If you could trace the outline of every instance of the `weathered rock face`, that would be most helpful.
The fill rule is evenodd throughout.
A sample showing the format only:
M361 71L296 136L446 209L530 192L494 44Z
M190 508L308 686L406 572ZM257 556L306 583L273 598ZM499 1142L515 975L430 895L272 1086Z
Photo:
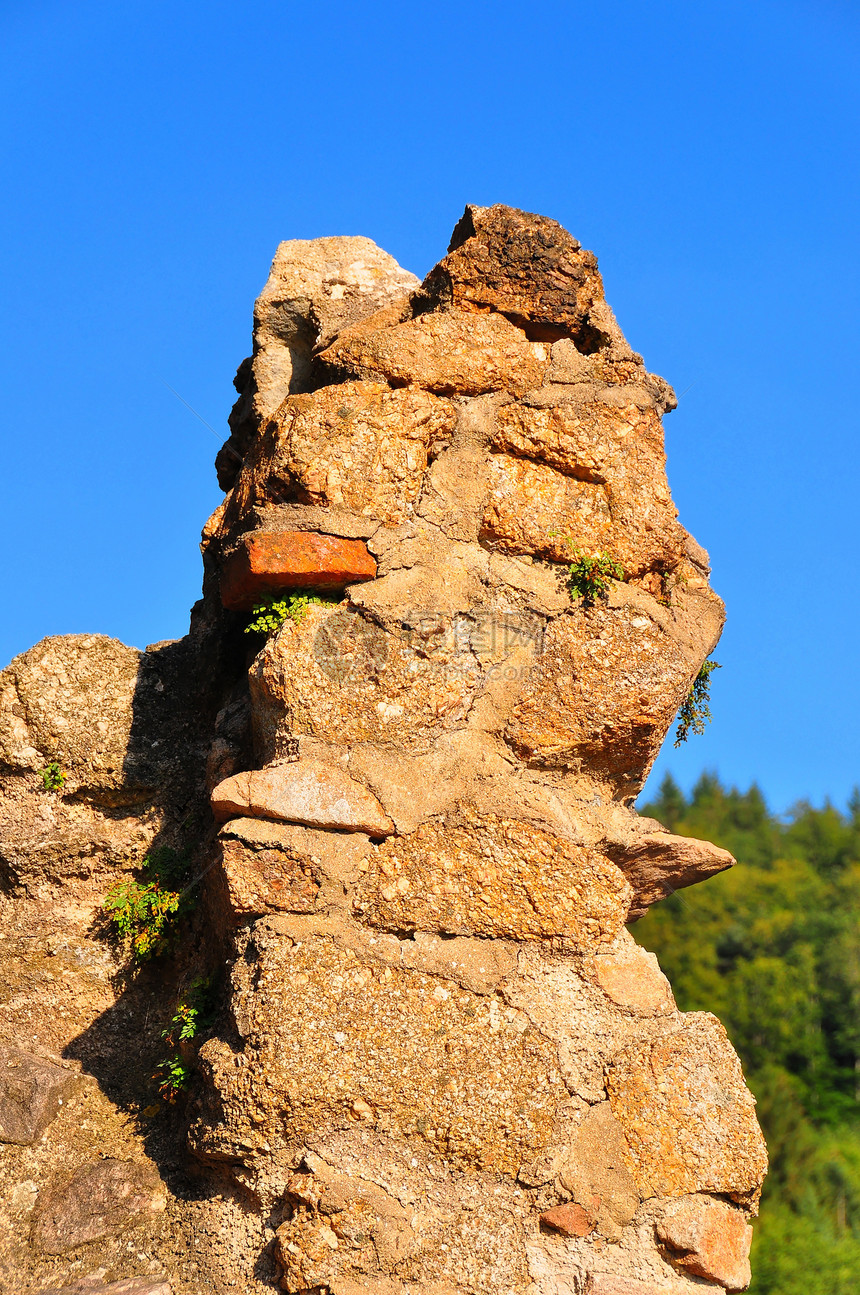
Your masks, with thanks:
M88 1032L103 1042L121 1095L122 1043L92 1021L120 1009L103 978L97 995L78 991L68 1018L38 1013L27 955L11 983L0 1120L32 1186L0 1224L30 1289L71 1287L82 1271L92 1289L156 1289L166 1273L174 1295L233 1287L308 1295L651 1295L741 1288L748 1279L749 1226L765 1169L765 1151L736 1056L714 1017L678 1013L666 978L624 927L665 895L733 864L725 850L672 835L631 808L678 708L722 628L723 606L707 585L707 556L679 525L666 480L660 419L675 397L628 346L605 300L595 258L553 221L504 207L466 209L444 258L421 284L365 238L282 243L255 314L254 355L240 367L230 438L217 460L226 499L203 529L204 591L188 641L140 654L101 638L46 640L0 675L0 755L9 773L0 807L0 862L22 938L51 911L85 928L108 881L127 874L154 840L191 840L203 904L180 978L228 964L221 1011L198 1055L187 1138L201 1177L193 1190L171 1185L165 1211L147 1166L150 1146L172 1167L189 1120L145 1144L110 1124L100 1162L76 1144L61 1172L48 1161L77 1067L99 1075L97 1048L76 1042ZM244 638L242 613L263 595L318 594L264 641ZM622 574L588 599L569 592L568 565L583 555L606 554ZM117 1267L125 1232L145 1238L148 1267ZM37 773L53 759L70 775L62 794L42 791ZM127 1009L145 1040L156 982ZM192 1208L203 1192L228 1221ZM214 1224L195 1250L198 1220Z
M562 1291L648 1280L648 1290L684 1290L690 1273L720 1281L692 1252L671 1250L668 1205L731 1199L723 1232L742 1249L765 1167L763 1146L735 1056L715 1020L680 1015L654 959L636 948L623 925L664 895L734 862L717 848L676 838L628 809L722 624L722 605L708 587L704 554L679 525L666 480L660 416L675 400L626 343L605 301L595 259L553 222L503 208L468 209L447 255L420 286L316 343L304 388L268 411L227 499L204 533L206 560L230 600L231 573L244 546L305 531L365 545L377 569L269 638L250 668L256 771L234 775L212 792L221 829L218 863L238 931L231 1000L239 1038L210 1041L202 1052L206 1081L190 1144L204 1160L222 1163L267 1206L289 1202L275 1248L286 1291ZM582 600L565 589L566 566L582 552L607 552L624 571L603 596ZM357 811L359 788L379 809L373 825ZM313 575L295 581L285 560L281 588L313 588ZM323 560L315 588L331 588Z

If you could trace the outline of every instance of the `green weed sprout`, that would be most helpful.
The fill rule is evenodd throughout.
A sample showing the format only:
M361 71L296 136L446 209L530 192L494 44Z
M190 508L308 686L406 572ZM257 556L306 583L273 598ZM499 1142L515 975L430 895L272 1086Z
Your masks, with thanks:
M143 860L142 867L146 879L140 881L131 879L118 882L105 896L103 907L119 936L128 946L133 964L140 964L165 952L169 946L176 918L189 902L178 884L187 868L187 859L168 849L155 850Z
M173 1017L161 1035L170 1050L170 1055L159 1062L153 1076L158 1082L158 1091L163 1100L172 1104L188 1086L194 1068L187 1058L187 1047L196 1036L206 1021L208 1002L211 990L211 981L205 977L192 982L185 997L176 1006Z
M173 1104L187 1087L191 1076L191 1066L175 1056L161 1061L152 1077L158 1080L158 1092L164 1101Z
M252 610L252 619L245 628L245 633L260 633L270 635L277 632L291 619L296 626L301 623L311 605L323 605L325 599L312 595L300 595L286 594L279 597L274 597L255 604Z
M624 580L624 569L607 551L590 554L574 548L574 560L569 566L566 584L571 596L582 598L584 606L592 605L596 599L606 594L613 580Z
M723 668L716 661L706 660L703 664L692 684L688 694L678 712L678 727L676 731L674 746L678 747L687 740L690 734L703 735L706 725L712 719L709 704L710 676L715 669Z
M66 781L68 776L62 769L58 762L50 761L41 772L41 776L44 788L47 792L57 792L61 791Z

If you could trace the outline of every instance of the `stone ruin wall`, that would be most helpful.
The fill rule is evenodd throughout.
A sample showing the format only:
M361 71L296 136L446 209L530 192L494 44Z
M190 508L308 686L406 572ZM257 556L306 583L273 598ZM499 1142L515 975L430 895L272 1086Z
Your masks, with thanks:
M139 652L97 635L46 639L0 674L0 880L3 890L0 1161L0 1291L114 1291L117 1295L282 1290L309 1295L691 1295L746 1287L750 1230L767 1162L752 1099L721 1024L708 1013L679 1014L666 978L625 927L667 894L733 864L725 850L672 835L631 808L680 704L722 630L723 605L709 587L707 555L678 523L666 480L661 415L675 406L673 391L629 348L605 300L595 258L553 221L505 207L467 208L446 255L421 284L366 238L284 242L254 313L254 355L239 368L230 437L216 461L225 500L203 529L204 593L186 639ZM192 841L201 899L183 949L130 983L99 927L99 905L110 882L129 874L151 845ZM166 1113L144 1104L147 1058L179 984L223 965L221 1013L201 1048L189 1103ZM572 597L563 579L574 551L611 552L625 576L593 601ZM290 589L319 599L262 644L242 633L255 602ZM62 795L46 794L37 773L52 758L70 773Z

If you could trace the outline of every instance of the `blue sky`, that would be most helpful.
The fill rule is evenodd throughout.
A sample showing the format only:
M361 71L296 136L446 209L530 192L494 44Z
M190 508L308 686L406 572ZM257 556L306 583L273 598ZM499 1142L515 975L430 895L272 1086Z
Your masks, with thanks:
M565 2L392 4L194 3L0 3L0 101L3 175L0 345L4 374L2 662L48 633L100 631L138 645L183 634L200 583L199 528L220 499L212 464L233 398L232 373L249 348L252 303L280 238L366 233L420 276L440 257L465 203L504 202L555 217L598 254L609 298L630 341L684 396L666 423L670 483L684 523L712 554L715 586L729 604L708 734L658 761L688 786L704 766L743 786L756 779L779 811L801 797L842 803L860 776L857 559L858 133L860 18L854 3ZM219 433L217 438L166 387L171 385Z

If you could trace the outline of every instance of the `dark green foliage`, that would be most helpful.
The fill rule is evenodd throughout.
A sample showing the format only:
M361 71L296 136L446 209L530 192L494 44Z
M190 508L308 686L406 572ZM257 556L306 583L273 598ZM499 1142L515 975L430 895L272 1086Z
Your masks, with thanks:
M191 1075L191 1067L177 1055L160 1061L153 1078L158 1080L158 1092L164 1101L172 1104L177 1101L179 1095L187 1089Z
M568 568L567 587L572 596L581 598L586 606L593 604L596 598L605 595L613 580L623 580L624 574L622 566L605 551L593 555L574 548L573 553L574 560Z
M187 878L188 858L166 847L152 851L141 864L142 880L130 879L119 882L108 892L102 905L121 940L126 943L133 963L140 964L163 953L168 949L177 918L192 903L182 885Z
M847 815L826 804L821 810L802 803L783 821L770 814L756 786L743 793L723 787L713 775L703 775L688 798L668 776L654 801L640 809L680 834L708 839L732 851L738 867L667 899L632 928L639 942L657 953L682 1010L711 1010L722 1019L743 1062L769 1146L771 1165L754 1245L752 1295L840 1295L860 1289L860 928L860 799L854 797Z
M47 792L57 792L61 791L66 781L68 776L56 761L50 761L41 771L41 776L44 788Z
M687 740L690 734L703 735L706 724L712 719L709 706L710 694L710 676L715 669L723 668L715 661L706 660L703 664L692 684L689 692L678 712L678 727L676 731L674 746L678 747Z
M159 1095L167 1102L173 1103L188 1086L194 1068L191 1056L191 1043L210 1022L212 991L212 981L208 978L196 978L189 986L185 994L178 1002L170 1022L161 1035L170 1051L169 1055L159 1062L153 1076L158 1082Z
M278 631L290 620L297 625L301 622L311 605L322 605L329 600L314 595L286 594L264 600L254 606L252 613L253 618L245 628L245 633L258 633L270 635Z

